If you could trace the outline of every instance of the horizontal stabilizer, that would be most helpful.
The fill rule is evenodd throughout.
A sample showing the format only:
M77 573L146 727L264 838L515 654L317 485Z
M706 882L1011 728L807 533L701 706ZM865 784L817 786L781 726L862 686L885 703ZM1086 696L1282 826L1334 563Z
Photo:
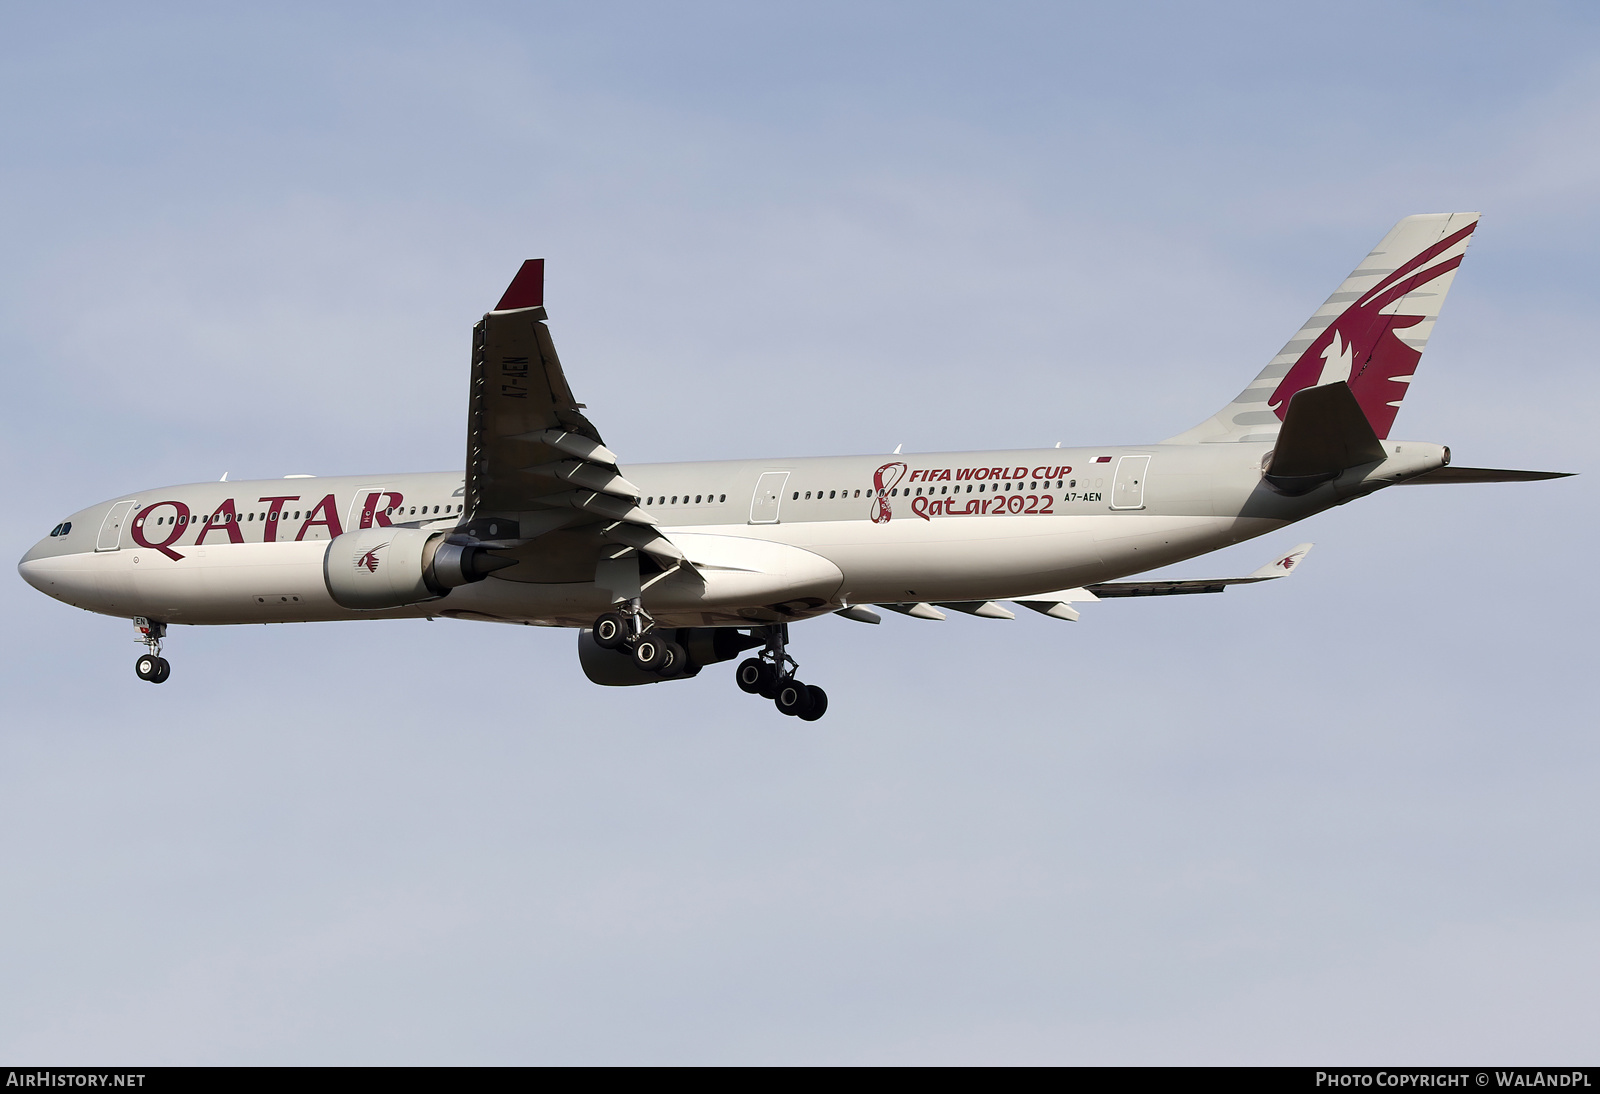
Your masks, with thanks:
M1346 382L1340 381L1299 391L1292 397L1274 448L1266 480L1276 488L1287 494L1303 493L1353 467L1385 460L1388 455Z
M1570 477L1576 473L1537 471L1490 469L1451 466L1446 466L1404 481L1402 485L1456 483L1525 482Z

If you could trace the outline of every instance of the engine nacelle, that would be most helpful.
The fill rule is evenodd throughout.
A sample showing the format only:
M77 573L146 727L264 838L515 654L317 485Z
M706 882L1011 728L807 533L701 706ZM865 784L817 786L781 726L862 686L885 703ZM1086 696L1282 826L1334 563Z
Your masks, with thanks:
M446 542L448 533L409 528L377 527L344 533L331 541L324 557L324 579L332 599L346 609L373 610L400 607L442 597L455 587L482 580L495 570L515 564L515 560L490 555L485 547Z

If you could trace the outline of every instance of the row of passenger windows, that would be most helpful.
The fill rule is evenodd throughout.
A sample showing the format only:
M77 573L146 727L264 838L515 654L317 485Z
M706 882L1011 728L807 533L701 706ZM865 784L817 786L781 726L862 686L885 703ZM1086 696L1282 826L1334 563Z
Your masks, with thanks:
M690 496L686 494L682 495L665 496L656 497L652 496L646 498L644 504L648 506L658 503L665 505L673 505L681 503L686 504L719 503L726 502L726 494L716 495L707 494Z
M232 523L235 519L233 514L224 513L213 517L196 515L191 518L184 516L158 516L154 523L158 526L169 524L185 525L189 523L212 523L221 524ZM277 512L247 513L237 517L239 522L259 520L299 520L303 514L301 510ZM420 507L422 515L429 515L429 506L406 506L385 508L385 516L404 516L417 515ZM433 505L431 509L432 514L461 512L463 507L459 505ZM53 531L52 535L63 534L71 528L69 523ZM308 517L311 511L306 511Z
M411 506L408 513L406 507L402 506L398 508L391 507L385 509L385 515L418 515L418 506ZM442 507L444 514L459 513L463 511L463 505L446 505ZM425 505L420 507L422 515L429 515L429 507ZM442 506L436 505L432 507L432 514L439 514Z
M962 493L962 484L956 484L953 489L949 486L935 487L931 486L901 489L877 490L878 495L891 497ZM863 491L837 490L824 491L816 490L814 500L827 500L837 498L861 498ZM993 484L996 492L1022 490L1025 485L1020 481ZM1051 482L1046 480L1026 483L1029 490L1051 489ZM1073 480L1055 480L1054 489L1075 488L1077 482ZM978 483L975 492L985 493L986 483ZM804 500L813 500L813 491L804 491ZM791 500L802 500L801 492L795 490ZM974 485L966 484L964 493L974 493ZM870 498L874 492L869 488L865 494Z

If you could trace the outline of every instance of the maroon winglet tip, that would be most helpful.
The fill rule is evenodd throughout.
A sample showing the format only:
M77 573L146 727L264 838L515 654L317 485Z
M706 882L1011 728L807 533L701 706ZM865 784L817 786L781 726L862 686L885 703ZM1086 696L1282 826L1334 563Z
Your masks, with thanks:
M529 259L524 262L494 309L498 311L543 306L544 259Z

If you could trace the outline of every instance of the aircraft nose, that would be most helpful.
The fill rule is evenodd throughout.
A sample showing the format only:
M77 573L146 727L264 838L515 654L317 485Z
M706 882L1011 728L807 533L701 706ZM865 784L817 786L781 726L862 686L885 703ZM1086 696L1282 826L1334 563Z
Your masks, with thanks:
M86 574L79 568L74 568L70 563L71 556L49 555L35 557L37 547L19 562L18 571L23 580L39 591L53 598L69 603L79 603L92 592Z
M41 592L50 592L48 579L45 565L42 560L33 558L34 551L30 551L18 564L19 575L30 585Z

